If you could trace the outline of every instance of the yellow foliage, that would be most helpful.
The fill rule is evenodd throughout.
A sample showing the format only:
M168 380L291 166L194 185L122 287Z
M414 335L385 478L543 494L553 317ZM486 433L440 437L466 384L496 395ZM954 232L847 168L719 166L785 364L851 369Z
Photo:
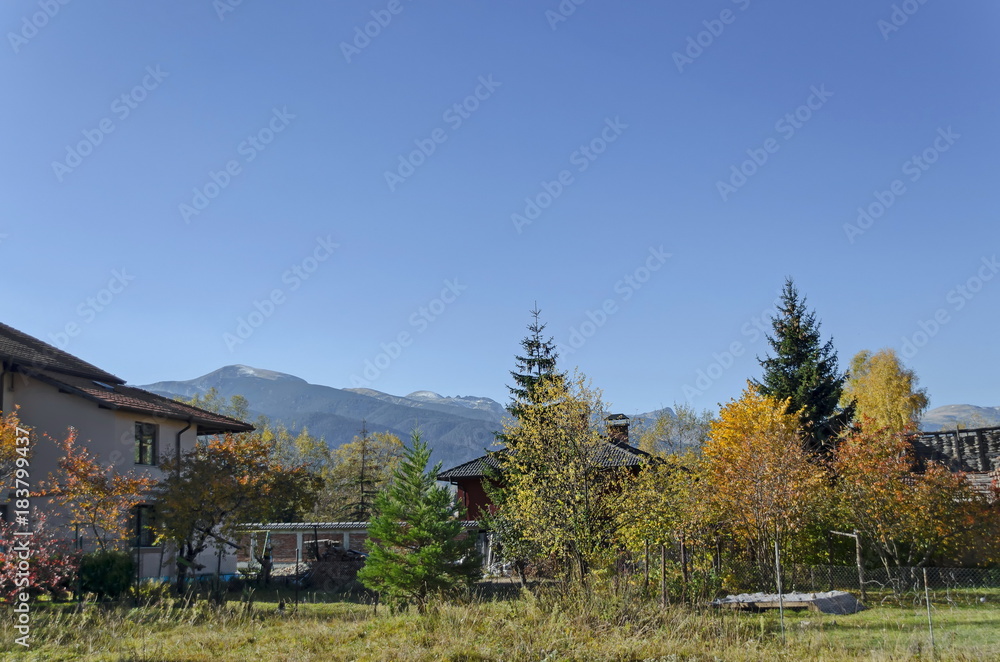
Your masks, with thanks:
M753 385L749 385L740 398L723 406L718 420L713 421L709 438L704 447L706 492L715 516L738 539L743 540L759 559L767 556L766 549L772 540L785 541L791 533L803 530L824 492L825 470L814 463L803 447L796 413L786 413L787 403L761 394Z
M916 424L929 403L925 390L916 388L918 381L914 371L905 368L893 349L883 349L874 354L867 350L861 351L852 358L848 379L842 392L841 403L843 407L853 402L856 408L855 415L858 420L870 419L875 429L883 429L890 433L899 433Z

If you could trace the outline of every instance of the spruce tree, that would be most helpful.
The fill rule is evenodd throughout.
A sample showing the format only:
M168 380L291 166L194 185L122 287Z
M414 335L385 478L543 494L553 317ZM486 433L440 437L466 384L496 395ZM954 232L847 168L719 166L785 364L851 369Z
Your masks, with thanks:
M508 386L511 396L511 402L507 408L511 415L518 419L526 405L537 404L536 395L539 384L546 380L563 380L564 376L556 371L556 363L558 356L552 336L545 340L543 333L545 325L539 321L540 311L536 305L530 312L534 320L528 325L529 335L522 340L523 355L515 355L516 369L510 372L515 382L513 386Z
M755 382L761 393L779 400L789 399L789 412L798 414L807 449L813 452L825 454L832 450L836 437L852 417L851 407L842 410L838 406L846 377L838 368L838 359L831 340L821 344L820 325L815 318L815 312L807 310L805 299L800 296L791 278L787 278L782 292L780 309L772 319L773 336L766 337L775 355L759 361L763 369L762 379Z
M430 597L463 586L468 586L479 577L481 570L480 560L475 548L476 538L464 530L462 523L463 507L447 488L436 486L434 477L441 471L440 462L428 472L427 467L431 451L415 432L411 444L406 450L388 489L379 493L375 500L376 515L369 525L370 552L364 567L358 574L358 578L367 588L377 591L395 606L414 604L423 612Z

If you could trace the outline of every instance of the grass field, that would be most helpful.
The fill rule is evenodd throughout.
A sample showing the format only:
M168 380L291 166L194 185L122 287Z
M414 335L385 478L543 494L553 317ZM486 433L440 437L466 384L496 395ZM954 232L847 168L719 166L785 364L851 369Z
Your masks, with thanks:
M237 599L218 609L203 602L181 609L170 600L144 606L99 607L36 603L32 614L31 649L17 646L9 610L0 630L0 651L6 660L215 660L454 660L800 660L1000 660L1000 591L992 591L932 605L935 645L931 650L925 606L911 601L903 607L894 601L851 616L832 616L806 611L786 614L786 643L782 645L778 613L749 614L680 607L661 608L654 602L621 595L571 597L528 593L475 598L463 604L437 604L422 616L413 611L394 614L357 601L330 601L322 594L303 593L297 610L291 605L279 612L278 599L292 599L292 593L262 592L250 610Z

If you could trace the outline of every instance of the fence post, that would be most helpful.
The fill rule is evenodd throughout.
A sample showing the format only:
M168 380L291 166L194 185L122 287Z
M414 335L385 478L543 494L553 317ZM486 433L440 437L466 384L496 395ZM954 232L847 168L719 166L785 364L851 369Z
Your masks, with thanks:
M648 539L644 541L645 562L644 565L644 591L648 598L649 580L649 570L650 558L649 543Z
M662 544L660 545L661 567L661 608L666 606L667 602L665 565L666 563L666 546Z
M923 567L923 575L925 590L925 597L927 614L932 656L933 656L935 652L934 650L935 646L931 610L929 595L927 567Z
M861 541L859 532L856 528L853 532L856 543L856 560L858 572L860 593L862 602L866 601L866 595L863 560L862 556Z
M785 629L783 609L783 602L780 555L777 536L774 541L775 559L776 585L777 586L779 607L779 615L781 627L782 645L786 644L785 633Z
M685 535L682 533L680 540L680 556L682 572L682 603L687 596L688 583L689 579L688 569L688 565Z

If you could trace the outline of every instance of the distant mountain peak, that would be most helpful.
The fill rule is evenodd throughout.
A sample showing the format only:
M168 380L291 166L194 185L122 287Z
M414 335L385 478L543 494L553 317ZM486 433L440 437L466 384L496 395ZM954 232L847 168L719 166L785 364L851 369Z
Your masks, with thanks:
M257 368L242 364L236 364L225 366L209 374L222 378L243 378L248 377L271 380L287 380L305 383L305 380L290 374L264 369Z
M440 400L445 399L444 396L434 392L425 390L416 391L405 396L406 398L415 399L429 399Z

